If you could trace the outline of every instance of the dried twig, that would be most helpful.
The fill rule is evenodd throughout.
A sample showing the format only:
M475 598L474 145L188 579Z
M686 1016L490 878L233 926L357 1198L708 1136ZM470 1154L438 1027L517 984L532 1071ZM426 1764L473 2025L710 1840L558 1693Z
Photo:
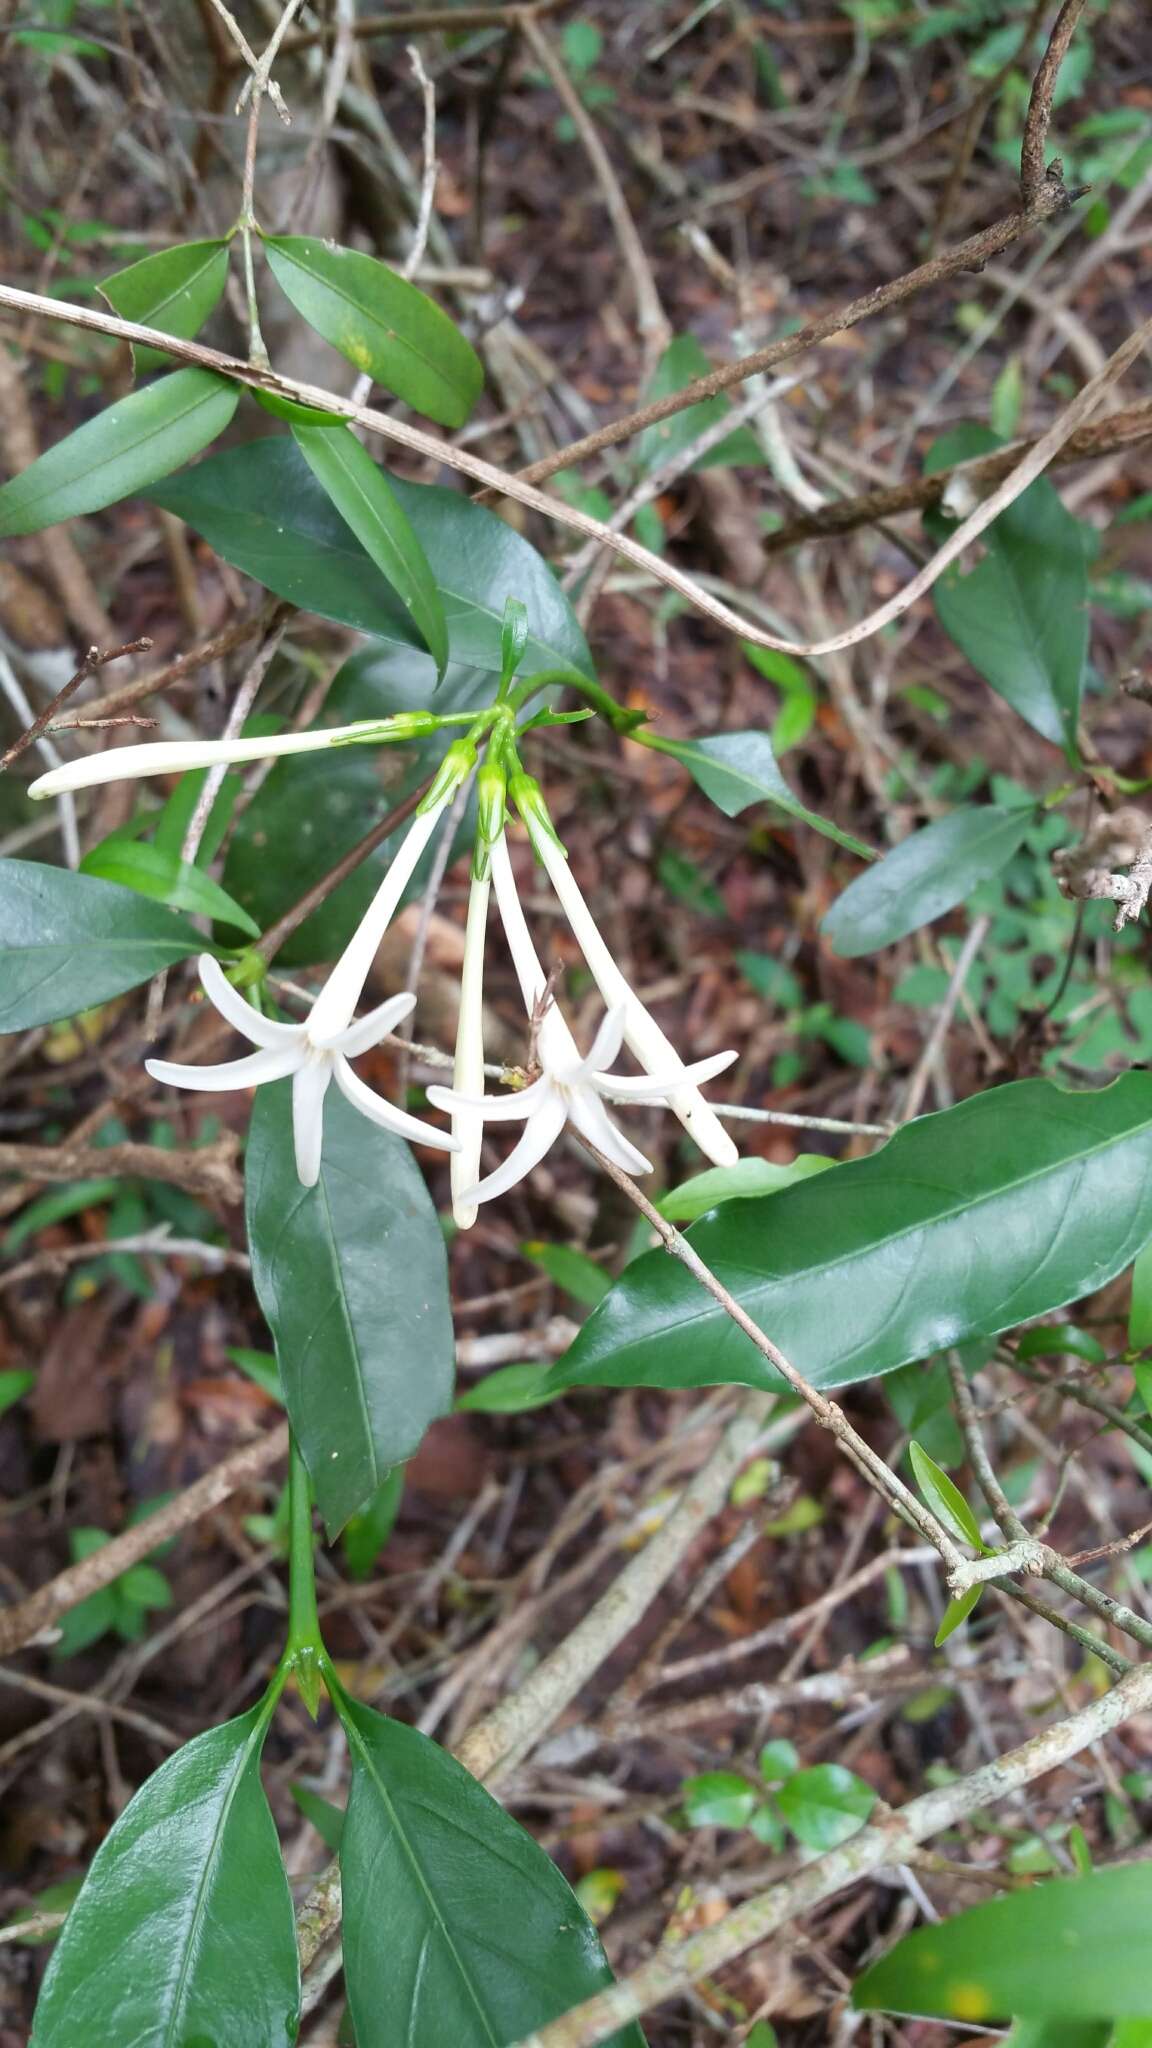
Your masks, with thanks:
M185 1152L129 1141L102 1147L61 1145L47 1146L0 1141L0 1174L15 1174L29 1180L51 1183L67 1183L79 1178L136 1177L159 1181L216 1202L233 1205L242 1198L242 1186L237 1169L239 1139L230 1132L208 1144Z
M861 1830L843 1846L813 1860L792 1877L736 1907L717 1924L684 1940L667 1942L635 1972L518 2043L515 2048L589 2048L644 2013L716 1971L816 1905L883 1866L902 1863L919 1842L950 1828L1055 1769L1152 1706L1152 1664L1133 1670L1108 1693L972 1773L925 1794Z
M1033 82L1022 141L1020 183L1022 205L1027 209L1035 204L1048 181L1061 184L1059 159L1050 168L1044 165L1045 148L1052 111L1053 94L1058 74L1086 0L1064 0Z
M555 521L603 541L727 631L773 650L804 657L835 653L861 644L905 613L984 530L1036 479L1145 348L1152 335L1152 317L1134 331L990 496L965 518L932 557L898 593L846 631L815 641L793 641L768 632L715 596L702 582L586 512L569 505L459 447L382 412L272 371L258 362L229 357L196 342L180 341L134 322L122 321L96 309L48 299L0 285L0 302L162 349L254 388L270 390L338 418L347 419L513 497Z
M52 1580L49 1584L15 1605L0 1610L0 1655L8 1655L35 1638L81 1600L104 1587L226 1499L247 1482L258 1477L288 1454L288 1424L282 1422L267 1435L231 1454L173 1500Z
M148 637L104 651L95 646L91 647L75 672L24 732L0 757L0 772L9 768L16 759L51 727L57 713L85 679L112 662L125 657L148 651L153 643Z

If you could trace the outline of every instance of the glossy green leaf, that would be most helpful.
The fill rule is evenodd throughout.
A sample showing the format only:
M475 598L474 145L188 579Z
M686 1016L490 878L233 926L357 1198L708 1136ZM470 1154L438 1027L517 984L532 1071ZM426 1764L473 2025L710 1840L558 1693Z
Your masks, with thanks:
M228 243L222 240L198 240L158 251L106 278L100 286L101 295L120 317L184 339L196 335L222 296L227 279ZM164 363L169 359L157 348L132 345L137 369Z
M702 1773L685 1781L681 1793L685 1814L690 1824L695 1827L712 1826L737 1829L747 1826L759 1804L761 1795L739 1773L720 1771Z
M132 889L135 893L187 912L211 917L241 930L252 937L259 937L260 928L220 885L194 864L169 856L153 845L112 837L91 850L82 861L79 872Z
M1075 757L1077 723L1086 662L1089 625L1086 528L1066 511L1054 485L1044 476L1032 484L981 536L979 561L970 555L948 569L933 587L939 623L982 676L1037 731ZM931 450L927 466L931 473L1001 445L985 428L966 426L940 439ZM925 520L933 539L939 542L955 530L955 522L936 509Z
M118 401L55 446L0 489L0 536L30 533L81 514L92 512L145 489L194 457L227 427L239 399L239 387L205 370L188 368L171 373Z
M507 2048L612 1981L596 1931L557 1868L524 1830L449 1754L415 1731L343 1696L339 1704L351 1752L352 1777L341 1848L346 1985L359 2048L487 2048ZM611 2035L612 2048L643 2048L643 2037L633 2025Z
M839 1846L864 1825L875 1803L875 1793L869 1785L842 1765L830 1763L799 1770L787 1779L775 1796L778 1809L792 1832L805 1847L822 1852Z
M204 947L203 937L175 911L148 902L133 891L69 871L23 860L0 860L0 1032L12 1032L70 1016L121 993Z
M982 1584L971 1585L962 1595L951 1598L942 1617L934 1638L934 1647L940 1647L968 1617L977 1605L984 1590Z
M637 442L637 460L642 474L647 474L667 463L732 411L731 402L722 393L699 402L645 429ZM662 355L643 398L646 404L678 392L714 368L695 336L688 334L673 338ZM697 470L736 465L764 467L765 455L752 428L743 424L691 466Z
M1128 1343L1132 1349L1145 1349L1152 1345L1152 1240L1142 1248L1133 1265L1130 1307L1128 1325Z
M856 958L890 944L955 908L1010 860L1035 818L1030 806L981 805L961 808L906 838L846 888L823 919L821 928L842 958Z
M386 475L347 426L295 426L292 434L312 472L352 532L400 598L442 675L449 657L447 626L440 595L425 555Z
M923 1499L938 1519L956 1540L969 1544L982 1552L985 1548L977 1520L963 1495L949 1476L923 1449L916 1441L909 1444L909 1456L916 1482Z
M572 1248L535 1241L523 1242L520 1248L523 1255L547 1274L556 1285L586 1306L596 1306L611 1289L611 1278L603 1268L585 1254Z
M1145 1862L1096 1870L1091 1876L1046 1883L980 1904L938 1925L917 1929L866 1971L853 1989L857 2008L892 2010L980 2022L1010 2017L1048 2017L1062 2021L1152 2017L1152 1965L1149 1958L1148 1929L1152 1911L1152 1864Z
M265 236L264 245L275 280L305 321L356 366L423 414L453 429L464 425L483 387L483 369L478 356L452 321L432 299L373 257L314 238Z
M269 1716L263 1703L246 1714L195 1739L169 1759L140 1790L102 1843L53 1955L37 2007L31 2048L92 2048L96 2042L144 2048L191 2048L200 2042L243 2042L246 2048L290 2048L297 2033L299 1978L292 1904L274 1825L259 1778L259 1759Z
M662 1197L656 1205L661 1215L678 1223L692 1222L722 1202L770 1194L835 1166L836 1162L819 1155L800 1155L786 1166L756 1157L743 1158L730 1167L713 1168L694 1176Z
M329 871L383 813L424 782L444 755L446 739L438 735L410 746L332 748L276 762L251 804L240 815L230 841L222 883L264 929ZM320 724L341 724L427 706L437 685L432 662L409 649L368 647L343 665L330 691ZM299 927L277 957L286 966L332 961L351 937L408 827L405 822ZM474 670L453 667L435 694L436 707L444 712L475 707L492 695L490 679ZM421 897L435 851L429 848L405 894L405 902ZM469 844L473 805L461 817L456 845Z
M152 500L189 522L224 559L292 603L406 648L418 645L413 625L290 438L272 437L220 452L151 493ZM424 551L444 605L452 660L500 674L504 600L517 596L528 608L530 629L519 672L525 676L562 667L593 673L587 644L555 576L538 552L503 521L459 492L390 478L391 488Z
M256 1292L274 1340L287 1409L330 1537L378 1490L392 1468L413 1456L430 1422L451 1407L454 1351L443 1234L409 1145L365 1120L333 1086L324 1108L324 1146L319 1184L303 1189L296 1176L292 1137L290 1081L260 1088L254 1104L247 1155L246 1213Z
M1076 1356L1094 1364L1104 1363L1108 1355L1106 1348L1091 1332L1070 1324L1043 1324L1024 1332L1017 1343L1016 1356L1022 1363L1038 1356Z
M873 850L827 819L807 808L792 792L778 768L768 733L752 731L720 734L687 741L672 740L644 732L641 736L645 744L682 762L708 797L729 817L734 817L753 804L764 800L866 860L874 859Z
M1043 1080L1008 1084L908 1125L875 1153L767 1197L727 1203L692 1228L688 1241L796 1367L819 1386L839 1385L887 1371L978 1335L991 1335L1095 1291L1129 1263L1152 1225L1152 1074L1132 1072L1104 1090L1071 1092ZM774 1378L755 1346L680 1265L658 1250L634 1260L546 1378L554 1391L581 1384L683 1387L732 1382L773 1386ZM834 1310L850 1301L851 1316Z
M227 1358L256 1385L278 1404L283 1405L283 1392L278 1368L273 1354L245 1348L230 1348L226 1353Z

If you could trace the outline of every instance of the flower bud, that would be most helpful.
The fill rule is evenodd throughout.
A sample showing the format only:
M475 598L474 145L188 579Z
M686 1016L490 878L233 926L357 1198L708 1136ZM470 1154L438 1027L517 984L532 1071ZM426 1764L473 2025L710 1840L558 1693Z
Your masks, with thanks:
M535 852L539 853L538 839L542 836L551 841L566 858L565 850L552 822L538 780L522 771L517 771L509 780L509 793L520 817L527 828Z
M424 710L414 710L399 713L382 720L361 721L357 727L348 729L348 733L333 741L336 745L362 743L400 743L425 737L439 729L441 722L435 713Z
M489 870L491 849L503 830L506 815L507 779L503 767L494 761L486 760L479 770L477 778L477 830L472 869L474 879L483 881Z
M460 739L451 744L445 754L431 786L418 807L416 816L420 816L435 808L440 807L455 794L475 768L477 758L476 747L470 739Z

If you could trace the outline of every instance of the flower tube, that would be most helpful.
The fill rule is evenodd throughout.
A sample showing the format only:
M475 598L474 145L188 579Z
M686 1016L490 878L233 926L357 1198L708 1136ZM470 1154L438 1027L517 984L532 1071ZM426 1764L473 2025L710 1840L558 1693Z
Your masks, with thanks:
M119 781L300 754L336 746L375 741L379 743L413 739L433 728L428 714L406 714L395 720L365 720L351 725L307 732L211 741L147 742L86 756L48 771L29 784L28 795L39 800L70 791Z
M511 784L512 796L528 829L534 851L546 871L607 1008L623 1014L623 1039L649 1075L661 1074L664 1078L656 1094L667 1102L702 1151L717 1166L733 1165L739 1156L736 1145L700 1093L675 1050L617 965L573 876L533 777L517 776ZM737 1054L722 1055L722 1066L728 1066Z

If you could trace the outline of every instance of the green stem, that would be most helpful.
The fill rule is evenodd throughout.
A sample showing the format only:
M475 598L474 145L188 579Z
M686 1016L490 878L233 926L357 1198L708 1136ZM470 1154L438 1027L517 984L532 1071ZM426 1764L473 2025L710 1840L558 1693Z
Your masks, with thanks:
M570 668L559 668L541 672L521 680L504 701L516 715L544 688L560 685L575 691L620 734L628 734L643 721L645 714L631 710L617 702L599 683Z
M318 1709L320 1680L328 1659L320 1628L316 1596L311 1490L306 1466L293 1433L290 1449L289 1500L289 1624L283 1666L294 1673L300 1693L313 1719Z

